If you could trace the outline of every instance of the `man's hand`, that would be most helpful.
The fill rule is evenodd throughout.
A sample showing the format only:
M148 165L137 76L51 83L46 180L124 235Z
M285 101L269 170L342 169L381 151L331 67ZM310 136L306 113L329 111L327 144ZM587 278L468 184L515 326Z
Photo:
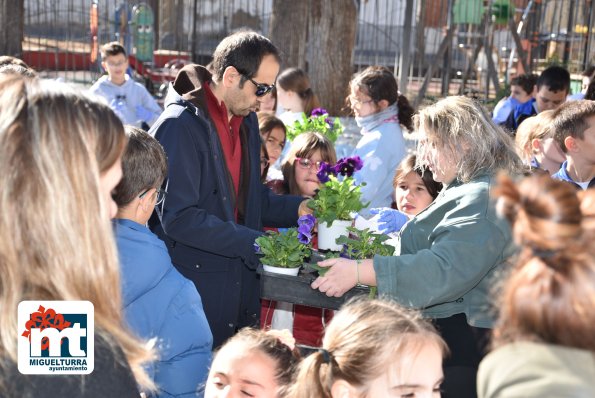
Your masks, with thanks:
M306 199L301 202L298 209L298 217L300 217L309 214L313 214L313 210L312 209L308 207L308 203L309 203L311 199Z

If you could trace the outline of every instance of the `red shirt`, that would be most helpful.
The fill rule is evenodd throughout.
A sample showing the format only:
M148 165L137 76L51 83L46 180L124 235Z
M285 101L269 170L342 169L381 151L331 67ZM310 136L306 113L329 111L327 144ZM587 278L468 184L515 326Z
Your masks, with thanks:
M204 89L206 96L208 111L214 123L221 143L227 167L230 173L233 182L236 198L239 190L241 162L241 144L239 134L240 127L243 117L237 116L233 116L230 121L228 117L228 112L224 102L219 102L217 98L211 90L208 84L204 84ZM237 217L237 205L235 211Z

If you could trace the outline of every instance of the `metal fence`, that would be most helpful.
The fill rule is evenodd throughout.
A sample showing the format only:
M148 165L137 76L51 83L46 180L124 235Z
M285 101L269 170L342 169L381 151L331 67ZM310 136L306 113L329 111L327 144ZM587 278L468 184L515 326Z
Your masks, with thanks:
M353 55L354 71L373 64L385 65L393 69L396 75L405 76L400 88L412 96L425 87L427 96L466 91L484 99L496 96L495 83L502 88L509 76L521 70L512 30L517 31L528 71L538 71L548 63L557 62L565 64L572 73L578 73L593 59L592 28L594 0L356 0L358 6L357 37ZM106 0L25 0L23 56L44 75L87 84L96 79L101 73L99 62L90 55L98 50L93 47L90 19L92 4L97 6L97 40L99 44L114 40L131 43L129 12L138 1ZM219 41L232 31L245 26L268 35L274 0L153 0L147 2L155 11L155 48L175 56L188 57L199 63L206 63ZM517 24L512 29L498 14L507 4ZM407 28L406 7L409 1L412 7L411 26ZM529 5L521 30L517 22ZM496 82L489 74L491 60L493 63ZM411 37L408 50L404 37Z

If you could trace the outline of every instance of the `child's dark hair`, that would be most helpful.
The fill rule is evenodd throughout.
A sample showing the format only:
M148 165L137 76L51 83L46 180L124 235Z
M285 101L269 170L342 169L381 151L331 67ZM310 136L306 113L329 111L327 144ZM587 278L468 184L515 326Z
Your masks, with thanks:
M534 74L521 74L521 75L514 77L511 81L510 85L520 86L526 94L531 95L537 82L538 76Z
M550 66L541 73L537 80L537 86L538 90L543 86L547 87L549 91L557 92L560 91L565 91L568 93L570 90L570 75L567 69L559 66Z
M123 54L125 56L127 55L125 49L119 42L115 41L113 42L107 43L102 46L100 51L102 59L105 60L106 57L110 56L114 56L119 54Z
M245 351L259 351L275 361L276 365L276 370L275 379L280 389L279 396L284 396L284 393L291 384L294 372L301 358L298 350L292 343L293 347L284 340L283 333L276 331L266 331L250 328L243 328L235 335L226 341L226 342L215 355L226 349L232 349L235 353L238 349L231 346L238 344L242 346Z
M428 192L434 200L438 195L438 194L442 189L442 183L435 181L432 173L427 167L425 168L416 167L416 161L417 159L415 154L410 154L403 159L395 170L395 175L393 181L393 187L396 188L403 179L411 172L417 173L421 178Z
M505 175L501 175L495 194L498 199L498 211L511 222L515 243L521 248L514 268L505 282L503 290L498 294L499 300L500 318L494 333L494 344L497 346L517 341L534 341L594 351L593 325L595 321L595 253L593 249L595 206L595 190L587 190L578 195L576 189L565 181L554 180L548 175L534 175L516 183Z
M370 66L355 76L350 83L351 87L356 87L365 94L369 96L376 104L382 100L386 100L391 105L396 103L398 108L398 117L400 124L406 127L409 131L413 131L413 118L414 110L405 96L399 93L397 81L391 71L385 67L379 66Z

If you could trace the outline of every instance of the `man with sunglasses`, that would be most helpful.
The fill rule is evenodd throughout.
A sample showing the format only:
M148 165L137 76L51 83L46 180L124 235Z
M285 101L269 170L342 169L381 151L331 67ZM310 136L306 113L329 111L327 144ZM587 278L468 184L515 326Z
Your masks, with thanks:
M280 66L278 49L265 37L253 32L242 31L228 36L216 47L210 69L195 64L184 66L169 89L163 113L150 131L162 144L168 156L169 170L167 181L169 194L162 206L161 222L151 223L152 228L166 243L174 264L182 274L194 282L201 295L214 338L214 346L218 346L243 326L258 326L260 296L258 276L255 271L260 262L253 249L254 240L262 234L263 223L268 226L285 227L296 225L299 209L304 213L307 208L302 197L275 195L260 182L260 138L257 119L254 112L274 87Z

